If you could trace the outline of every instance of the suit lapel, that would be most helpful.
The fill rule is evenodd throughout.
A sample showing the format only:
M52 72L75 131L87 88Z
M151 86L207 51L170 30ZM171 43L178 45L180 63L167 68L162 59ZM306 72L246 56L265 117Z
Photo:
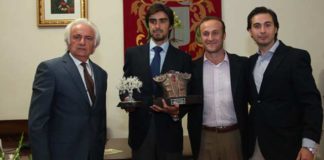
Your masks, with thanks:
M165 73L168 72L171 65L171 64L176 63L173 58L175 53L177 53L173 50L176 49L170 44L168 48L164 62L162 68L161 73Z
M89 62L91 65L93 73L94 78L95 92L95 96L97 97L102 93L99 93L102 82L101 79L98 68L94 64L90 59ZM93 108L95 107L95 103L98 101L94 101L96 102L92 105L92 109Z
M278 66L285 56L285 51L287 48L280 40L280 43L278 47L273 55L273 56L270 61L270 62L265 71L263 78L263 80L272 74Z
M150 46L148 42L147 44L140 48L140 53L139 51L140 56L143 56L143 58L137 58L139 62L140 63L136 63L139 65L138 67L144 70L144 75L143 75L147 82L151 84L146 86L152 93L153 91L153 86L151 85L153 82L151 70L150 63Z
M236 91L239 78L240 70L241 72L240 66L238 62L236 62L236 60L231 54L227 54L229 59L230 73L231 86L233 101L236 94Z
M140 54L142 54L143 58L139 58L137 59L141 62L138 64L142 64L144 65L142 69L144 69L147 76L148 75L150 78L151 76L150 61L150 52L149 43L145 45L141 48L139 49L141 49Z
M131 55L133 56L132 58L135 62L131 64L130 64L132 68L135 68L135 70L140 70L139 74L136 76L141 76L137 78L140 78L144 84L145 87L144 88L150 92L154 91L153 90L152 85L153 81L151 72L150 61L150 46L148 42L147 44L146 44L142 46L138 46L135 51L135 54ZM141 58L138 58L139 57Z
M257 95L258 94L257 89L256 87L253 73L255 65L256 65L256 62L258 58L258 54L253 54L255 55L251 56L249 63L250 63L249 68L249 73L248 71L249 75L247 76L249 76L251 87L252 90L253 88L253 94Z
M264 84L268 82L268 80L267 80L277 68L283 59L284 59L286 51L288 48L287 46L280 41L280 43L278 47L274 53L264 73L262 81L260 88L259 94L257 95L261 95L263 91L263 86L268 84ZM251 68L251 73L250 71L253 81L253 85L255 89L256 94L257 92L256 87L253 75L253 70L256 63L258 57L257 54L252 57Z
M203 64L204 56L203 56L198 59L193 61L192 79L191 81L192 85L193 86L188 86L190 87L194 89L194 91L193 89L194 94L203 94Z
M83 82L80 74L77 68L77 67L67 52L62 58L63 60L64 67L70 74L73 80L75 85L76 85L76 88L78 88L80 92L84 98L83 98L86 102L86 103L90 104L87 93L86 89Z

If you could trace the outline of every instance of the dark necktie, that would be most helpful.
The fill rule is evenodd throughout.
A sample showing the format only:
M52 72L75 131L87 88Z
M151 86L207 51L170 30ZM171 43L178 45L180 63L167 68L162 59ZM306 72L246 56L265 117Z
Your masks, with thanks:
M161 47L157 46L153 48L153 49L155 53L154 57L151 63L151 70L152 78L160 74L160 70L161 58L160 53L163 49ZM157 87L155 83L152 79L153 87L153 91L154 95L158 96L157 95L158 91L157 92Z
M84 74L84 78L86 83L87 89L91 99L92 103L93 105L95 101L94 88L94 83L91 76L90 75L87 69L86 64L87 63L82 62L81 64L83 68Z
M163 49L161 47L157 46L153 48L153 49L155 53L154 57L151 63L151 69L152 77L154 77L160 74L160 70L161 58L160 53Z

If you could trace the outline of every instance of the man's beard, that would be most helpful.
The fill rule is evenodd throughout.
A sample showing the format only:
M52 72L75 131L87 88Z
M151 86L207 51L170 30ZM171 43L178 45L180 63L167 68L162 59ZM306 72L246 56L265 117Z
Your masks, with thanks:
M155 41L163 41L167 39L167 36L162 36L156 37L152 36L152 39Z
M168 37L168 35L163 35L163 31L161 30L156 30L158 31L153 31L153 34L151 34L152 39L155 41L165 41ZM154 34L155 36L154 32L158 32L155 37Z

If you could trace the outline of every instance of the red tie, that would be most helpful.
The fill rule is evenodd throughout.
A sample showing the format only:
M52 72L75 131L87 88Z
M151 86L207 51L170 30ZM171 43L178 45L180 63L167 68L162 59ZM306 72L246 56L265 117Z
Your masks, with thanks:
M86 83L87 89L91 99L92 103L93 105L95 101L94 87L94 83L91 76L90 75L87 69L86 64L87 63L82 62L81 64L83 68L84 72L84 78Z

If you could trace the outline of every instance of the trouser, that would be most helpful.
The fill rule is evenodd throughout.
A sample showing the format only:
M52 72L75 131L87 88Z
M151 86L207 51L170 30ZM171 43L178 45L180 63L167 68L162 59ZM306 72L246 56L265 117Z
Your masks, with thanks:
M155 125L154 114L152 118L151 117L150 127L147 135L140 148L136 150L132 150L132 159L135 160L182 160L182 152L167 152L161 149L157 144L156 129Z
M202 129L202 133L200 149L198 160L241 160L243 159L241 146L241 138L239 129L235 129L235 130L223 133L219 133L215 131L210 131Z
M258 143L258 139L256 139L255 147L254 148L254 152L252 156L249 160L265 160L265 159L262 154L260 150L259 144Z

